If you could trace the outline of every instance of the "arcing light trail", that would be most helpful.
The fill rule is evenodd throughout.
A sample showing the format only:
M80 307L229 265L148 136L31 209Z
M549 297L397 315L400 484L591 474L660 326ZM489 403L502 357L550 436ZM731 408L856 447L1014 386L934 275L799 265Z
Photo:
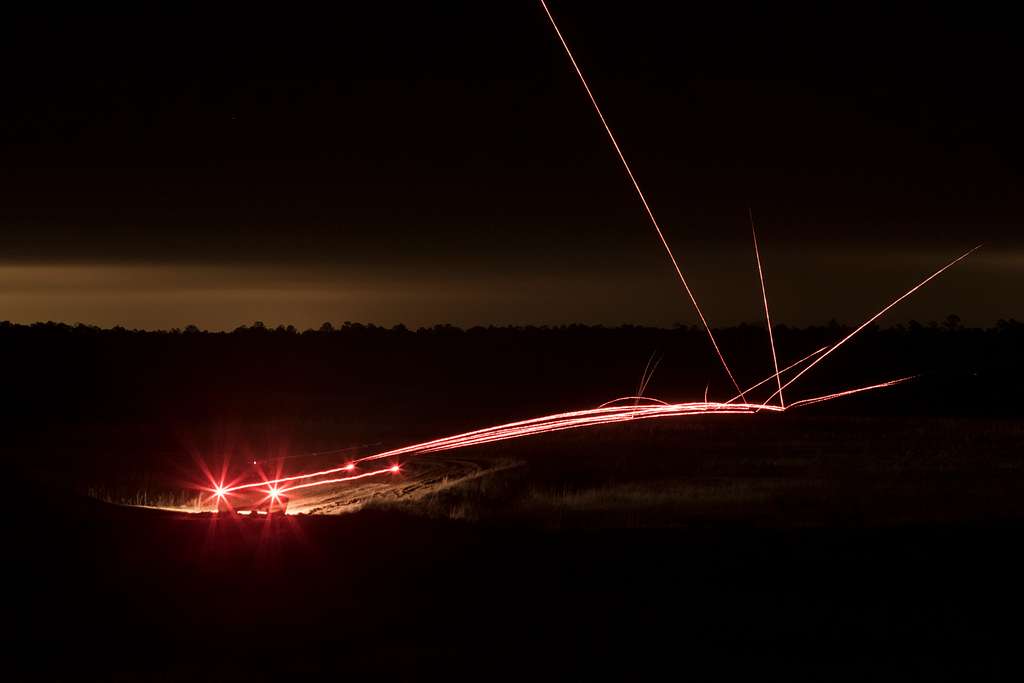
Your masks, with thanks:
M394 465L347 476L333 477L337 473L354 471L358 463L428 454L573 429L640 420L698 415L751 414L762 411L781 412L791 409L868 391L894 386L912 379L907 377L794 402L786 408L765 403L694 402L669 404L653 399L646 405L608 405L590 409L560 413L493 426L415 444L364 457L343 466L314 472L231 486L216 486L213 491L216 496L228 496L235 492L252 488L266 489L267 495L278 495L301 489L348 482L397 473L400 466Z
M761 412L782 413L788 410L900 384L914 378L907 377L800 400L786 404L781 392L896 305L979 248L975 247L945 265L897 298L835 344L821 348L780 370L776 353L763 272L752 215L751 228L774 369L774 373L746 390L741 389L718 346L713 334L643 193L583 74L544 0L539 0L621 162L704 328L717 356L738 393L725 402L708 401L671 403L643 396L653 371L649 360L636 395L613 400L595 408L559 413L502 424L409 445L358 458L339 466L313 472L238 484L211 481L210 491L214 498L230 497L233 493L249 489L261 490L271 499L291 491L386 476L401 471L397 459L562 431L630 421L716 414L753 414ZM776 390L762 403L749 402L745 395L772 380L775 380ZM380 460L392 460L390 466L359 472L359 463L373 463ZM807 363L783 384L781 376ZM778 395L778 404L770 403Z
M615 399L592 409L556 414L504 424L398 448L363 457L335 467L315 472L228 486L218 483L210 490L217 496L235 491L336 475L343 472L354 472L359 462L422 454L550 432L635 419L646 419L694 414L755 412L764 407L778 412L779 406L734 403L736 397L724 403L710 402L671 404L659 399L641 396L629 396ZM317 481L311 484L287 487L280 492L314 485L347 482L387 473L389 469ZM822 347L782 369L781 374L786 373L825 351L829 347ZM747 394L776 377L773 375L746 389ZM649 403L642 406L636 404L641 400ZM628 405L613 405L629 401ZM656 407L662 410L649 410Z

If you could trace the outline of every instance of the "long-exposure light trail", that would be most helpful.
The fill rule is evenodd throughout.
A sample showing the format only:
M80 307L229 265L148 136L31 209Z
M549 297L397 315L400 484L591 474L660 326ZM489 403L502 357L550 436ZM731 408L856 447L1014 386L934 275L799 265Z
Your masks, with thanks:
M656 401L646 405L607 406L555 414L488 427L402 447L364 457L354 462L367 462L400 457L422 455L573 429L632 421L698 415L753 414L764 410L779 413L802 406L814 404L868 391L890 387L909 381L913 377L907 377L794 402L786 408L764 403L695 402L670 404ZM400 467L395 465L347 476L333 477L329 475L352 470L351 463L346 466L297 475L224 487L215 487L216 495L227 495L244 489L259 488L279 494L321 486L348 482L397 473Z
M320 480L316 481L288 486L278 489L280 493L285 493L300 489L323 485L341 483L359 480L391 473L392 474L396 473L394 466L367 472L351 476ZM266 485L261 482L260 486Z
M655 398L635 396L618 398L595 408L559 413L502 424L409 445L366 456L340 466L313 472L228 486L216 483L211 490L220 496L246 489L283 486L277 489L279 493L333 484L355 481L397 472L396 465L352 475L358 463L433 453L561 431L630 421L698 415L749 414L765 411L780 413L792 409L869 391L895 386L914 378L907 377L858 388L845 390L794 402L786 407L767 403L734 403L735 397L726 402L704 401L700 402L668 403ZM834 347L821 347L779 371L784 374L825 351ZM750 392L776 377L774 373L746 390ZM631 400L645 400L645 404L620 404ZM344 472L351 474L338 477L330 476Z
M763 302L766 322L767 326L776 381L778 386L778 392L780 406L784 408L785 404L782 392L781 379L775 347L774 337L769 309L764 275L760 255L753 216L752 209L748 209L750 220L752 237Z
M846 390L812 398L804 399L791 403L790 408L802 406L810 405L857 394L873 390L891 387L910 381L918 377L915 375L892 380L862 387Z
M779 371L780 374L784 374L825 351L830 347L824 346L808 354ZM749 393L759 388L776 376L772 375L751 386L745 392ZM739 393L725 402L730 404L740 398Z
M762 411L784 412L790 409L819 403L868 391L891 387L909 381L912 377L901 378L858 388L844 390L791 403L788 407L768 403L774 397L879 317L933 279L978 249L979 245L946 264L892 302L834 345L814 351L751 387L748 392L775 378L788 371L813 358L811 362L785 383L763 403L733 402L738 396L724 402L709 401L681 403L670 403L638 396L618 398L595 408L559 413L484 428L406 446L363 457L342 466L314 472L226 487L214 485L226 493L254 487L268 487L289 482L316 480L284 487L281 492L365 478L395 471L392 467L381 470L331 479L322 478L343 471L351 472L357 463L432 453L560 431L635 420L713 414L750 414ZM620 405L632 398L633 404ZM638 400L646 400L641 406Z
M848 396L895 386L910 381L914 377L906 377L785 403L783 391L893 307L978 249L978 245L943 266L890 303L836 343L818 349L780 370L776 353L764 276L752 213L751 230L771 350L774 373L745 390L741 389L719 348L714 336L642 191L583 74L544 0L540 1L641 201L648 216L686 292L694 306L710 341L738 394L724 402L710 401L705 391L705 401L672 403L643 395L657 365L649 360L635 395L614 399L594 408L564 412L501 424L399 447L351 460L342 465L312 472L250 482L225 484L223 478L217 483L207 469L213 497L226 499L234 493L249 489L258 489L275 500L288 492L397 474L401 471L400 458L427 454L563 431L631 421L703 415L751 415L761 412L779 413ZM746 395L774 379L777 388L764 402L756 403L748 400ZM357 471L360 463L371 463L390 459L388 466L361 472ZM783 383L782 376L802 366L793 376ZM322 453L340 453L351 449L339 449ZM778 395L778 404L770 403Z
M389 450L357 459L355 463L437 452L481 444L589 426L649 418L711 413L720 414L751 413L761 409L780 411L779 407L760 404L696 402L692 403L610 406L560 413L488 427ZM320 471L222 487L226 493L247 489L323 477L350 470L350 464ZM345 482L369 476L365 473L339 479ZM287 486L286 491L295 486Z
M629 178L639 197L647 215L654 228L661 243L665 250L686 293L694 307L718 358L736 389L742 395L743 391L740 387L722 353L711 329L688 283L636 178L598 103L569 46L544 0L539 0L575 71L578 76L595 111L624 167Z

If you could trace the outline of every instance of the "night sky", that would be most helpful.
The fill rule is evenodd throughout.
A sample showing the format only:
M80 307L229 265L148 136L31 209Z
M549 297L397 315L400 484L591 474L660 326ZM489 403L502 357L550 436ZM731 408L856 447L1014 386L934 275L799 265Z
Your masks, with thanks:
M253 320L304 327L345 320L414 326L435 324L694 323L696 318L538 2L384 3L322 15L251 8L7 17L0 32L5 70L0 115L0 321L54 320L129 327L230 329ZM898 11L857 3L847 9L726 6L716 9L652 2L610 3L552 0L551 5L713 326L759 320L758 289L747 220L749 206L758 222L774 318L782 323L858 322L950 258L985 240L987 247L894 312L885 322L961 315L969 325L1023 316L1024 137L1018 25L1010 16L922 5Z

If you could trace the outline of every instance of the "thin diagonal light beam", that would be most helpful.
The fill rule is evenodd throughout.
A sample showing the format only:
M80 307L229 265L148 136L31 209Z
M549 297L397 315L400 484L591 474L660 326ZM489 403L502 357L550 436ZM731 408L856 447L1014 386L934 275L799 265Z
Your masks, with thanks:
M782 392L782 386L773 335L772 325L769 310L765 282L759 250L752 210L748 208L754 248L761 288L765 315L769 336L773 363L778 389L779 402L781 407L785 408L785 404Z
M948 269L979 249L984 244L979 244L948 263L900 296L862 324L799 372L786 383L782 385L778 391L767 399L765 403L786 388L865 328L887 312L892 308Z
M734 386L744 400L743 392L730 369L715 339L711 329L675 258L654 214L631 169L584 76L545 1L539 0L551 24L586 92L599 119L602 124L632 183L655 230L660 241L668 255L682 285L693 305L717 355Z
M640 387L639 396L643 396L646 389L653 377L653 375L659 366L663 356L659 356L654 362L652 366L647 374L646 378Z
M638 397L642 397L644 388L646 383L647 373L654 358L656 351L651 354L643 371L640 381L638 385L636 396Z
M865 392L895 386L916 379L919 375L914 375L867 386L846 390L812 398L800 400L791 404L789 408L794 408L832 400L838 398L857 394Z

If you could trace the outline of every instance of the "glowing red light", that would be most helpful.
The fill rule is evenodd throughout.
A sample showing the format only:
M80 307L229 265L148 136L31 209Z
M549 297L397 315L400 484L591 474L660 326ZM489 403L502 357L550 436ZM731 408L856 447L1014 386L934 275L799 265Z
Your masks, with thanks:
M393 473L398 473L400 470L400 468L398 464L391 466L388 470Z
M217 498L221 498L225 496L228 490L222 486L217 486L214 492Z
M344 470L349 471L353 471L356 469L356 465L354 463L350 463L344 467Z

